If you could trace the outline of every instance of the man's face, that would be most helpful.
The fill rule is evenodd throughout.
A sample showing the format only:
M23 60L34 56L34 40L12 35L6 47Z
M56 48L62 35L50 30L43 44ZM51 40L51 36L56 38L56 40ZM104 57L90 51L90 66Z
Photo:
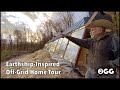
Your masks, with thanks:
M102 32L102 27L95 27L91 28L90 32L91 38L95 38L99 37Z

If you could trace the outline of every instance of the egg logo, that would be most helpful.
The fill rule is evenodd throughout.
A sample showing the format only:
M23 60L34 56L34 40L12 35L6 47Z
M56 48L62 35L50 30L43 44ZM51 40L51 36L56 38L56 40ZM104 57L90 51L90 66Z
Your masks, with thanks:
M113 68L107 69L106 67L105 69L99 68L98 70L98 74L114 74L114 72Z

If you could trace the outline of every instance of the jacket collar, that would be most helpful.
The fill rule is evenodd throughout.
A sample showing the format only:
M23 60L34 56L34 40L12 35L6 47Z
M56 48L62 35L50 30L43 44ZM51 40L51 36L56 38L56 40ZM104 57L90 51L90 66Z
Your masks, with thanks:
M95 41L99 41L106 38L107 37L111 36L112 35L114 34L110 32L106 32L103 36L101 36L98 40L94 38Z

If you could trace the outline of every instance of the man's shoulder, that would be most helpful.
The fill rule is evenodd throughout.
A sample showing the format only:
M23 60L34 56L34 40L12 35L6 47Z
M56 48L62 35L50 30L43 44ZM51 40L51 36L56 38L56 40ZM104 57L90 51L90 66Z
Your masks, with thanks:
M119 36L115 35L117 34L111 33L113 34L109 33L111 34L107 33L106 33L105 37L110 39L114 39L119 41Z
M118 44L119 44L119 36L115 35L113 36L112 37L112 41Z
M117 35L113 35L113 38L119 39L119 36Z
M110 35L111 38L115 40L119 41L119 36L115 35Z

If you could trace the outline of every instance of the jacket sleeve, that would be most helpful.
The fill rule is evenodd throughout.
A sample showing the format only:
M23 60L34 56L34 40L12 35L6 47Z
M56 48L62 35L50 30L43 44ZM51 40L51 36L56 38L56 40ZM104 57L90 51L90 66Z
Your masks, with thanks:
M115 60L113 60L111 61L111 65L115 67L119 67L120 69L120 63L119 56L120 58L119 48L120 50L119 43L119 37L113 37L113 40L112 45L114 48L114 52Z
M119 57L112 62L112 63L114 67L120 68L120 62Z
M85 39L80 39L73 37L69 36L65 36L65 37L74 43L82 47L89 49L90 47L90 46L92 39L91 38Z

